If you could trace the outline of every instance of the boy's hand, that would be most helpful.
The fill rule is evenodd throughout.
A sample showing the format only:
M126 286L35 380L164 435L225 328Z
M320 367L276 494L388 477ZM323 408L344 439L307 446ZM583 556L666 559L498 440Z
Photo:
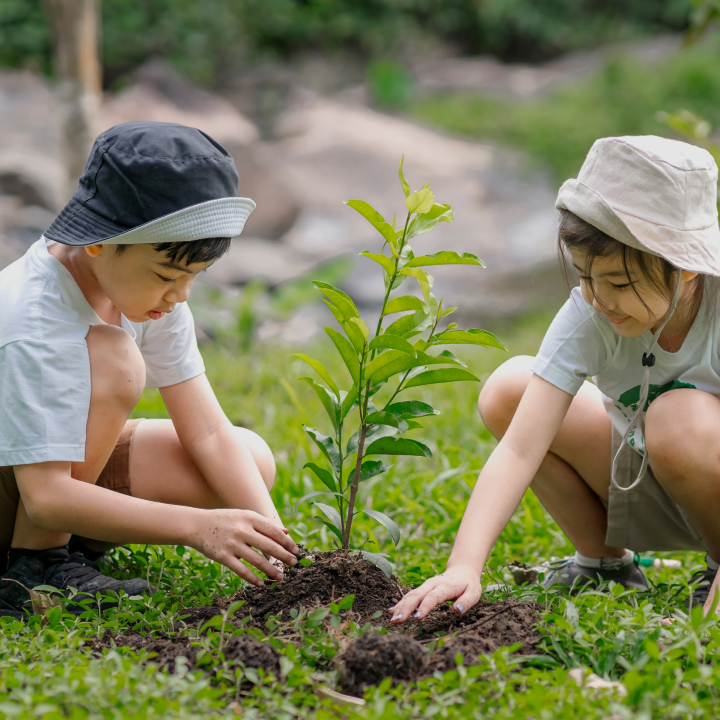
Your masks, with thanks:
M457 566L448 569L442 574L428 580L419 587L407 593L395 607L390 610L394 612L391 619L393 623L404 623L411 615L418 619L422 619L437 605L448 600L457 599L453 607L458 614L464 613L478 601L482 591L479 574L475 570L466 566Z
M245 580L257 586L262 586L263 582L239 560L244 559L274 580L281 580L283 576L282 568L276 567L257 550L288 565L294 565L298 562L295 554L300 550L286 531L258 513L246 510L224 509L220 510L203 510L199 526L194 532L191 545L209 558L220 562Z

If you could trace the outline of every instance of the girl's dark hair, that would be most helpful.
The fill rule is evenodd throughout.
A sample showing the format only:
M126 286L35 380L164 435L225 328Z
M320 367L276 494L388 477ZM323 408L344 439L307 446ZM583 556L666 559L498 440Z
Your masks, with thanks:
M193 241L153 243L153 248L160 252L164 252L167 258L172 262L188 265L196 263L205 263L218 259L229 250L232 242L231 238L221 237ZM126 244L117 244L116 249L117 255L122 253L130 246Z
M585 253L585 267L582 272L587 276L591 275L592 266L596 258L620 257L626 274L630 277L633 271L641 276L657 294L671 302L675 287L675 278L679 269L663 258L626 245L608 235L568 210L561 209L558 233L558 250L563 274L569 286L574 285L573 274L565 249L581 248ZM704 295L711 291L716 292L714 278L700 273L693 282L693 291L688 304L680 310L689 315L695 313L699 308ZM630 285L631 289L645 307L650 310L634 286Z

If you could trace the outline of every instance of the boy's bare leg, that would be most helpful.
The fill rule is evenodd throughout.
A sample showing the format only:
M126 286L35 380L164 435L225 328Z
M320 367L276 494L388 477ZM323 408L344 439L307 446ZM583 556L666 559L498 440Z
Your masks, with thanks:
M116 445L124 425L141 394L145 383L145 365L139 350L130 336L120 328L108 325L92 326L87 336L91 375L91 395L87 429L85 462L72 464L72 477L83 482L95 483ZM29 520L21 499L16 518L12 547L39 550L62 546L70 540L70 534L45 530L37 527Z
M652 402L646 415L645 432L646 445L655 476L668 494L690 517L705 541L710 557L716 562L720 561L720 465L720 398L695 389L677 389L665 393Z
M580 553L588 557L621 557L626 550L606 546L607 512L600 499L607 500L611 473L611 423L604 409L599 390L586 382L573 401L563 423L533 481L531 488ZM501 366L487 381L479 397L478 406L485 425L496 438L500 439L507 430L532 374L530 366L534 358L522 356L512 359Z
M151 501L209 509L225 507L224 503L210 487L195 464L185 451L170 420L143 420L136 428L130 453L130 480L133 496ZM268 489L272 488L275 476L275 463L270 449L262 438L252 431L242 428L234 428L238 440L248 447Z

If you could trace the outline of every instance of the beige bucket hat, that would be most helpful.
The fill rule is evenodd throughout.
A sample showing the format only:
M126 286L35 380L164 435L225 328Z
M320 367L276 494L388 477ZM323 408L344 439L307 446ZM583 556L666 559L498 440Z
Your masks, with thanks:
M556 203L557 209L567 209L615 239L631 247L663 257L676 267L689 271L720 276L720 228L718 224L717 191L718 167L708 151L687 143L654 136L627 136L598 139L592 146L577 178L567 180L560 188Z

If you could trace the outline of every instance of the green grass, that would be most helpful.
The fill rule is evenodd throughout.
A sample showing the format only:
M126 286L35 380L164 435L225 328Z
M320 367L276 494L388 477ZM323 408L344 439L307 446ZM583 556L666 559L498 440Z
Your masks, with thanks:
M539 165L550 168L558 185L568 177L575 177L587 152L598 137L649 134L671 136L672 132L656 118L658 111L672 112L685 108L717 125L720 121L720 48L716 38L711 43L684 51L656 65L647 65L629 57L620 55L609 58L602 69L585 78L537 99L520 101L494 94L467 93L434 95L416 102L410 111L415 118L448 131L480 139L490 139L522 150Z
M353 711L319 700L314 686L335 681L330 661L341 643L321 625L297 619L306 642L298 648L252 630L285 655L281 681L255 676L252 691L240 700L243 718L418 718L422 717L565 718L686 718L711 716L717 704L720 677L720 631L695 613L688 619L670 592L699 562L700 554L686 554L684 573L649 570L655 589L643 595L616 587L609 594L587 593L571 600L535 589L511 590L512 595L545 603L549 613L543 622L543 658L519 659L504 649L474 665L393 690L387 682L367 693L367 707ZM117 572L146 576L161 588L151 600L124 602L100 621L92 609L76 620L54 609L42 624L37 616L27 625L5 621L0 632L0 718L201 718L234 713L228 706L236 699L240 679L218 654L218 633L212 631L200 639L218 670L213 677L199 671L174 676L137 662L136 656L114 651L97 660L78 644L105 631L176 632L181 629L174 615L181 605L209 603L214 595L234 592L240 581L188 548L134 547L115 551L112 564ZM434 460L400 459L392 471L362 485L360 505L384 510L398 522L404 534L395 550L383 528L359 519L354 543L389 553L401 580L412 585L443 569L475 478L495 444L476 413L477 386L465 383L421 389L417 396L443 411L414 434L433 448ZM309 388L294 379L306 371L285 346L259 345L246 355L217 345L203 348L209 376L230 419L265 436L276 454L278 473L273 497L295 539L313 548L330 549L333 543L304 505L296 517L292 507L303 494L318 487L301 466L318 455L301 429L302 421L323 428L325 423ZM505 567L511 559L534 563L571 552L570 545L533 496L528 494L493 550L485 583L509 579ZM549 318L530 318L500 331L512 354L535 353ZM579 689L566 670L582 666L610 679L623 679L628 697ZM497 350L478 350L461 353L471 369L484 379L508 356ZM137 416L160 417L166 414L157 392L146 392L136 411ZM339 374L340 368L327 343L307 348ZM661 630L660 619L673 611L677 625ZM351 625L346 634L354 636L365 630Z

